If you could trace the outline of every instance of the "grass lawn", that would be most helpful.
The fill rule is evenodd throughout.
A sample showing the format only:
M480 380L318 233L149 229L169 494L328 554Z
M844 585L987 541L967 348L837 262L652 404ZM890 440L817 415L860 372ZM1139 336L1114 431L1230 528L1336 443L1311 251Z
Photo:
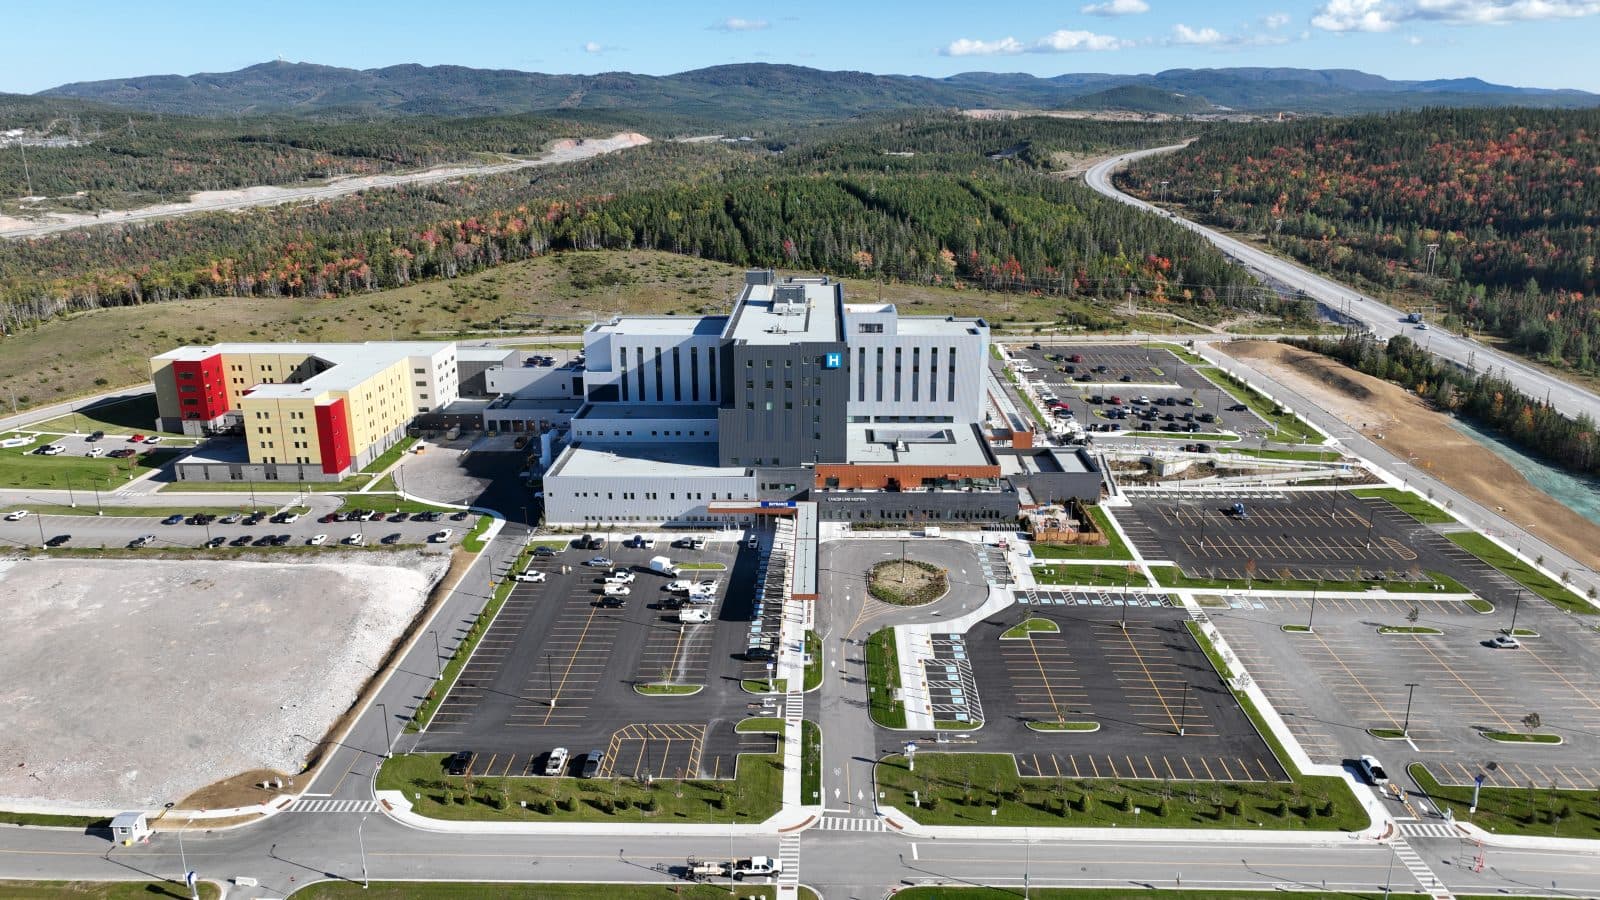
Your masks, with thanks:
M412 720L407 726L407 731L417 731L426 727L433 715L464 667L472 652L511 592L515 582L507 578L499 583L489 601L478 615L467 636L460 643L451 659L445 664L442 677L419 704ZM521 571L526 567L532 551L524 549L508 571Z
M781 741L785 728L785 722L780 718L768 716L747 718L739 721L735 726L736 733L771 733L777 735Z
M361 473L369 475L378 473L397 463L417 441L415 437L406 436L376 458L360 471Z
M1053 620L1040 618L1029 618L1007 630L1001 635L1001 639L1021 639L1028 638L1033 632L1054 633L1059 633L1060 628Z
M479 517L462 542L462 548L468 552L475 553L481 552L487 544L483 536L494 520L492 516L484 515Z
M1510 732L1500 731L1482 732L1482 736L1489 740L1504 743L1519 744L1537 744L1556 745L1563 742L1561 736L1545 733Z
M0 824L49 827L84 828L110 828L110 818L30 813L9 811L0 811Z
M1176 344L1160 342L1142 344L1143 349L1167 350L1184 362L1194 366L1209 365L1208 361L1188 349Z
M1041 559L1098 559L1131 560L1133 556L1118 532L1111 526L1108 514L1098 506L1087 506L1087 511L1109 543L1103 546L1091 545L1071 545L1047 543L1036 543L1031 546L1033 557Z
M1594 614L1597 610L1583 599L1483 535L1475 532L1459 532L1446 535L1448 539L1525 587L1559 607L1570 612Z
M1281 631L1292 633L1312 633L1312 628L1304 624L1284 624L1279 627Z
M371 889L364 890L361 884L336 880L309 885L293 893L296 900L336 900L342 898L369 900L481 900L487 896L502 900L593 900L596 896L614 900L727 900L729 893L726 883L706 884L673 883L651 884L559 884L440 882L371 882ZM775 900L777 887L740 884L736 896L753 900ZM803 900L818 900L814 893L803 886L798 893Z
M822 804L821 790L822 782L822 738L819 725L809 720L802 720L802 740L801 803L806 804Z
M192 894L178 881L132 881L110 882L88 881L0 881L0 900L41 900L45 897L78 900L147 900L151 898L180 898L187 900ZM217 885L203 881L198 884L200 898L204 900L216 900L221 894Z
M1005 374L1015 388L1015 393L1032 416L1042 433L1049 434L1051 430L1049 422L1023 388L1020 376L1009 367L1006 367Z
M1467 589L1448 575L1431 571L1423 573L1431 580L1423 581L1385 580L1374 579L1358 581L1313 581L1259 577L1251 579L1221 579L1186 576L1178 567L1153 567L1152 571L1161 587L1212 589L1247 589L1307 591L1366 591L1375 586L1387 591L1402 592L1431 592L1437 590L1452 593L1468 593Z
M166 517L178 512L187 516L196 513L208 513L221 516L249 511L248 502L236 506L228 507L206 506L102 506L104 517ZM25 505L21 504L0 508L0 514L25 508L38 515L80 516L95 517L98 513L92 495L86 500L80 499L77 507L62 505Z
M1235 675L1224 661L1212 643L1204 635L1199 623L1191 620L1186 620L1185 624L1190 632L1224 682L1231 682ZM1280 753L1280 761L1284 760L1284 755Z
M628 777L599 779L498 777L468 778L444 775L445 754L400 754L382 763L377 779L377 789L402 791L411 800L416 814L443 820L503 821L677 822L758 823L776 813L781 805L782 762L780 754L744 754L738 760L736 777L729 779L659 779L647 785Z
M33 455L32 449L50 442L43 438L23 447L0 450L0 488L72 489L91 499L93 490L108 491L118 489L132 478L167 462L178 451L158 452L125 459L93 458L71 451L55 456Z
M65 434L76 433L90 433L96 430L104 431L108 435L155 434L187 438L181 431L161 431L154 428L159 409L154 393L120 397L113 397L90 406L81 407L73 413L28 426L32 430Z
M1369 734L1375 738L1382 740L1399 740L1405 738L1405 732L1400 729L1392 728L1371 728L1367 730Z
M1286 897L1296 900L1388 900L1427 900L1427 894L1385 894L1380 890L1371 894L1359 894L1346 889L1335 892L1319 890L1295 890L1286 894L1280 890L1148 890L1118 887L1034 887L1028 894L1041 900L1131 900L1135 897L1157 897L1161 900L1282 900ZM940 885L932 887L908 887L894 896L894 900L1015 900L1020 896L1014 887L949 887ZM307 893L303 891L296 898Z
M1069 721L1061 722L1033 721L1026 724L1031 731L1044 732L1074 732L1081 733L1098 731L1101 725L1097 722L1087 721Z
M893 628L886 628L874 633L868 640L866 647L870 711L872 721L881 726L889 728L906 728L906 714L903 701L893 699L893 694L901 685Z
M1214 366L1204 365L1195 367L1197 371L1262 417L1276 429L1270 440L1283 443L1299 443L1322 444L1326 438L1294 414L1282 412L1279 406L1253 389L1226 376L1222 370Z
M1422 763L1412 763L1407 770L1420 788L1439 807L1449 806L1458 820L1469 822L1494 833L1592 839L1600 839L1600 793L1592 791L1558 790L1525 787L1511 788L1485 786L1481 791L1477 814L1469 814L1473 786L1441 786Z
M703 685L668 683L641 683L634 685L634 690L641 695L656 696L684 696L696 694L703 690Z
M822 682L824 669L823 651L821 639L814 631L809 630L805 633L804 642L804 652L809 655L811 662L805 666L805 670L802 690L808 692L819 688Z
M724 563L716 562L681 562L676 564L680 570L689 571L723 571L727 568Z
M1223 448L1215 450L1220 454L1246 455L1263 459L1318 462L1322 461L1333 462L1343 457L1338 451L1294 450L1250 448Z
M412 513L435 511L451 514L458 510L414 500L404 499L395 494L369 493L358 494L352 493L344 497L339 507L340 511L364 509L388 513L403 512ZM455 527L455 522L447 527ZM446 527L442 522L441 527Z
M1170 783L1151 780L1092 780L1020 777L1011 754L918 752L915 772L909 771L904 756L887 756L876 768L878 786L887 803L927 825L965 825L1175 828L1229 828L1349 831L1365 827L1368 821L1359 802L1339 777L1305 778L1290 784L1211 782ZM912 789L920 791L921 808L912 805Z
M1426 524L1442 524L1456 521L1455 517L1420 495L1412 492L1388 487L1355 489L1349 492L1355 497L1384 499L1419 522Z
M787 693L787 679L781 678L776 678L771 680L761 679L748 679L741 681L741 687L745 692L753 694L764 694Z
M1133 586L1148 587L1148 579L1130 563L1125 566L1113 563L1108 565L1092 564L1063 564L1031 567L1036 583L1051 585L1106 586L1129 587Z

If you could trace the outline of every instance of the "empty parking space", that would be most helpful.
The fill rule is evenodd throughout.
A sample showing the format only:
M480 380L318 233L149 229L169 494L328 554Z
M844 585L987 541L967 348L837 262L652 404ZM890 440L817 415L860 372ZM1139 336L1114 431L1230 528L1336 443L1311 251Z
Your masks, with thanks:
M595 551L568 549L530 561L528 571L544 573L544 581L517 582L425 732L416 738L416 750L477 752L477 768L509 777L540 774L550 748L565 747L575 756L599 749L604 754L602 773L617 777L731 777L739 752L772 752L772 735L736 735L733 724L748 716L775 714L740 686L752 664L745 659L752 621L765 622L756 609L758 579L766 575L761 555L729 537L702 550L612 546L603 551L615 566L635 573L627 594L603 603L606 567L585 564ZM665 555L701 566L680 577L718 582L713 602L699 605L711 614L708 623L679 624L676 594L666 590L670 578L647 571L650 558ZM698 693L679 696L641 695L637 687L660 682L698 686ZM471 621L456 624L462 636Z
M1481 772L1490 784L1591 789L1600 785L1600 692L1586 676L1600 661L1595 634L1579 622L1545 605L1524 604L1517 625L1539 632L1523 639L1521 649L1495 649L1488 642L1509 621L1506 612L1483 615L1460 603L1362 598L1317 602L1313 633L1285 633L1280 626L1313 622L1308 601L1269 598L1232 599L1211 614L1241 663L1261 686L1307 753L1317 762L1336 763L1369 752L1385 757L1393 769L1399 760L1426 762L1443 781L1467 784ZM1559 735L1561 745L1520 745L1489 741L1484 733L1532 731ZM1414 615L1417 625L1436 630L1438 634L1380 634L1382 625L1408 625ZM1407 732L1410 741L1379 740L1371 731ZM1538 728L1529 725L1529 713L1538 714Z
M931 708L935 721L959 726L981 724L984 720L981 700L967 650L965 636L958 634L933 634L930 640L935 658L923 662L928 685Z
M986 712L985 726L971 737L985 748L1014 753L1024 774L1096 778L1147 778L1242 781L1281 780L1284 772L1188 632L1185 611L1167 606L1166 595L1144 592L1114 598L1091 591L1051 591L989 619L967 633L965 645ZM1047 619L1057 628L1002 640L1002 633L1026 619ZM1035 730L1076 726L1070 723L1095 723L1097 731Z

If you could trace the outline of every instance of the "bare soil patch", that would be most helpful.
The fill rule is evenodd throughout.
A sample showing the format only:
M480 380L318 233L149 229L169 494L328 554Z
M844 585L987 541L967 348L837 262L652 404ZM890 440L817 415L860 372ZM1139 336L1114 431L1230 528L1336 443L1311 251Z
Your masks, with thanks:
M1265 341L1218 343L1219 349L1253 365L1308 398L1402 458L1415 457L1413 464L1483 505L1500 509L1515 523L1538 523L1537 537L1588 567L1600 566L1600 526L1575 513L1527 481L1513 466L1450 424L1449 417L1398 386L1354 370L1328 357L1278 343Z

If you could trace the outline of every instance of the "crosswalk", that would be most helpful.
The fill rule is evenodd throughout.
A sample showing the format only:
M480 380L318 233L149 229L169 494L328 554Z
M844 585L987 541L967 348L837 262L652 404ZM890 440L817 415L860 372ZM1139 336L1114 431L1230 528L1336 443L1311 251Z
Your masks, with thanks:
M800 836L796 833L784 835L780 840L778 857L781 865L781 870L776 880L778 897L782 900L790 898L798 898L800 854Z
M1453 825L1442 823L1410 823L1402 822L1398 824L1399 834L1408 837L1454 838L1462 835Z
M371 813L380 811L381 807L378 801L370 800L342 800L323 798L298 800L288 808L287 812L338 813Z
M814 827L821 830L865 832L887 832L889 829L883 820L879 818L832 816L825 816L818 820Z
M1403 834L1397 836L1390 842L1396 857L1434 900L1449 900L1454 896L1437 878L1429 866L1410 846Z

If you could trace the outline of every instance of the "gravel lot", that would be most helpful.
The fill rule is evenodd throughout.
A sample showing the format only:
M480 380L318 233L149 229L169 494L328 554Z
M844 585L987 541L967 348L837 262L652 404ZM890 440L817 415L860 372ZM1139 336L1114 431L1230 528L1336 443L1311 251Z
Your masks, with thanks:
M0 734L0 804L42 804L87 809L154 807L239 772L261 767L296 773L313 741L350 705L368 675L421 607L429 589L449 565L446 557L396 552L377 565L369 554L348 554L300 563L110 560L0 560L0 591L6 599L0 618L0 702L8 724Z

